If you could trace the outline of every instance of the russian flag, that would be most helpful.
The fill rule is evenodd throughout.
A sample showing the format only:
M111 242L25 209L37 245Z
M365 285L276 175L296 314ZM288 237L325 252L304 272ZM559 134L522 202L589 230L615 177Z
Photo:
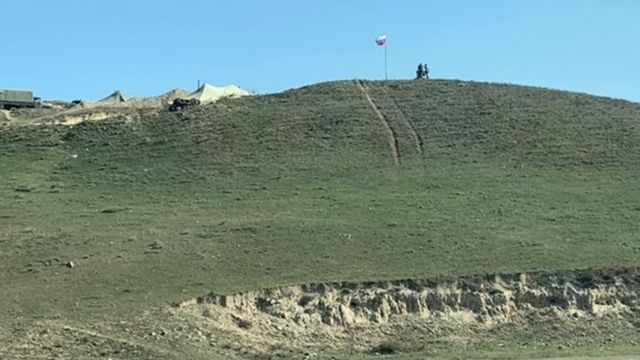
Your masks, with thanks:
M381 35L375 39L376 44L379 46L384 46L386 45L387 37L386 35Z

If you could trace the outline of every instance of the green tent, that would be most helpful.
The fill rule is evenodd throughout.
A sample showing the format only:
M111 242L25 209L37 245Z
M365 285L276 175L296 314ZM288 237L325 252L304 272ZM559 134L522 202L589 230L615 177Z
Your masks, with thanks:
M217 87L207 83L204 83L199 89L185 97L185 99L196 99L203 103L209 103L214 102L222 98L235 98L249 95L249 92L238 87L234 85L223 87Z
M123 103L129 100L129 97L128 97L120 91L116 89L112 94L105 98L99 101L101 103Z

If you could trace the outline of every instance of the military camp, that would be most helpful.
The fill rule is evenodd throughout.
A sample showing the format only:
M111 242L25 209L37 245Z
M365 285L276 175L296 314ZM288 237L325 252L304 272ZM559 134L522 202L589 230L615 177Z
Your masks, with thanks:
M640 72L636 70L640 55L640 1L416 1L137 1L0 1L2 51L0 58L0 360L640 360Z

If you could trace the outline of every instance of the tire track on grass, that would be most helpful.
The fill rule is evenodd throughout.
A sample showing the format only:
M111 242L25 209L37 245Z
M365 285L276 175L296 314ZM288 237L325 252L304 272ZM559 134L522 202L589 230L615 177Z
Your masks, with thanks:
M58 326L58 329L66 332L78 334L96 338L112 342L116 344L120 344L148 352L151 355L157 355L170 356L179 358L178 353L171 351L148 345L138 341L123 338L109 335L90 330L65 325L63 326Z
M392 95L388 91L385 87L381 87L383 91L393 103L400 113L404 121L412 136L417 151L422 157L424 154L424 143L423 139L416 129L412 122L409 118L407 114L402 107L400 107L398 103Z
M398 144L398 137L396 133L390 125L388 121L382 112L373 100L362 80L355 80L356 84L359 90L362 92L370 106L374 111L377 116L380 120L384 128L388 135L390 147L395 166L400 166L400 156Z

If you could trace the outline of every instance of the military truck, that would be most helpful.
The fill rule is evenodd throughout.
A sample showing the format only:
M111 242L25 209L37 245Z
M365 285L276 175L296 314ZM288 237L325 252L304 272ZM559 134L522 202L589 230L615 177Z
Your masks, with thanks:
M33 91L0 89L0 109L28 108L32 108L41 107L41 103L39 98L33 96Z

